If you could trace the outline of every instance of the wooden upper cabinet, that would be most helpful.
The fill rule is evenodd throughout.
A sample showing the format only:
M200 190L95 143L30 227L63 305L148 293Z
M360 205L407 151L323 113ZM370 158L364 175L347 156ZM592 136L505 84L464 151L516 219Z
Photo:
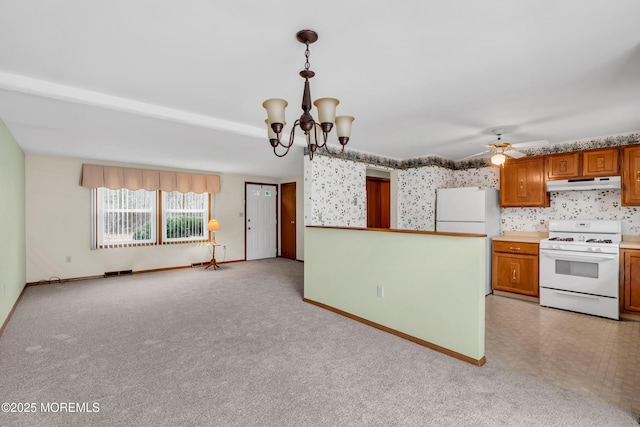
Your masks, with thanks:
M619 162L618 157L619 151L616 147L615 149L610 149L587 151L582 153L583 158L582 167L582 176L587 177L612 176L619 175Z
M508 159L501 168L500 183L500 207L548 207L550 203L549 195L546 191L545 178L545 166L544 157L537 156L535 157L527 157L520 159Z
M619 175L619 151L616 147L609 149L604 149L548 155L546 158L547 176L548 180L565 179L570 179L584 177L591 177L612 176Z
M566 153L550 155L546 157L547 175L548 179L568 179L575 178L580 176L580 155L579 151L574 153Z
M636 145L634 146L624 147L622 155L623 159L622 182L622 205L629 206L635 206L640 205L640 146Z

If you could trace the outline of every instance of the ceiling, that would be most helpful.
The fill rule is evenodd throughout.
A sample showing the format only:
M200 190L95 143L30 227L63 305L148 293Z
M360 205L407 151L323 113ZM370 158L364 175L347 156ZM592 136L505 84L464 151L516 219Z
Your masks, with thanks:
M552 144L640 131L640 2L634 0L423 1L375 2L364 0L327 0L317 3L295 1L133 0L90 2L83 0L0 0L0 116L25 152L30 153L279 178L302 174L302 147L298 145L284 158L275 157L267 141L263 100L274 97L288 99L287 123L299 118L303 81L297 73L304 68L304 46L294 38L299 29L310 28L318 32L319 40L311 46L311 98L335 97L341 100L337 114L355 116L349 149L400 159L437 155L456 160L480 152L495 139L491 128L505 127L503 139L513 144L544 139ZM338 144L333 131L329 144Z

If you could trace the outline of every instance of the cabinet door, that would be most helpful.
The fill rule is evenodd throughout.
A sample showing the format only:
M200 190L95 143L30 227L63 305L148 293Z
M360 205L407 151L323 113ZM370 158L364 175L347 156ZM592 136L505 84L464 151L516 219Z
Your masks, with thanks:
M583 152L582 175L586 177L611 176L619 175L618 158L619 149L607 149L605 150L599 150Z
M621 296L623 299L623 310L629 312L640 313L640 250L623 250L624 266L623 291Z
M579 151L574 153L565 153L546 156L548 179L566 179L575 178L580 176L580 155Z
M513 159L507 160L501 169L500 186L500 207L545 207L549 206L549 197L545 187L544 157L531 157L533 158Z
M492 275L492 286L494 290L512 292L535 297L539 297L538 272L538 257L530 255L523 255L500 253L494 252L493 256Z
M640 205L640 146L625 147L622 154L623 158L622 185L622 205L629 206L635 206Z

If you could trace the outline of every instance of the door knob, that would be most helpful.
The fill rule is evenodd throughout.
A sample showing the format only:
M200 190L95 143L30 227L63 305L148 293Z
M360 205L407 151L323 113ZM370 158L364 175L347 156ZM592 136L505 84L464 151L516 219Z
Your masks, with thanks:
M291 221L291 224L295 224L295 221Z

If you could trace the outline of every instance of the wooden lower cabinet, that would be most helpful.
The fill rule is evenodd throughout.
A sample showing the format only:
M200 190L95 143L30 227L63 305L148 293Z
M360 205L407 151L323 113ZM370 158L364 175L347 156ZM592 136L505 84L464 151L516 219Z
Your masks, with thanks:
M509 292L539 298L539 285L538 244L531 243L511 242L497 242L493 242L492 263L492 289L505 292Z
M621 249L621 278L620 301L620 309L622 313L626 313L640 315L640 250L636 249Z

